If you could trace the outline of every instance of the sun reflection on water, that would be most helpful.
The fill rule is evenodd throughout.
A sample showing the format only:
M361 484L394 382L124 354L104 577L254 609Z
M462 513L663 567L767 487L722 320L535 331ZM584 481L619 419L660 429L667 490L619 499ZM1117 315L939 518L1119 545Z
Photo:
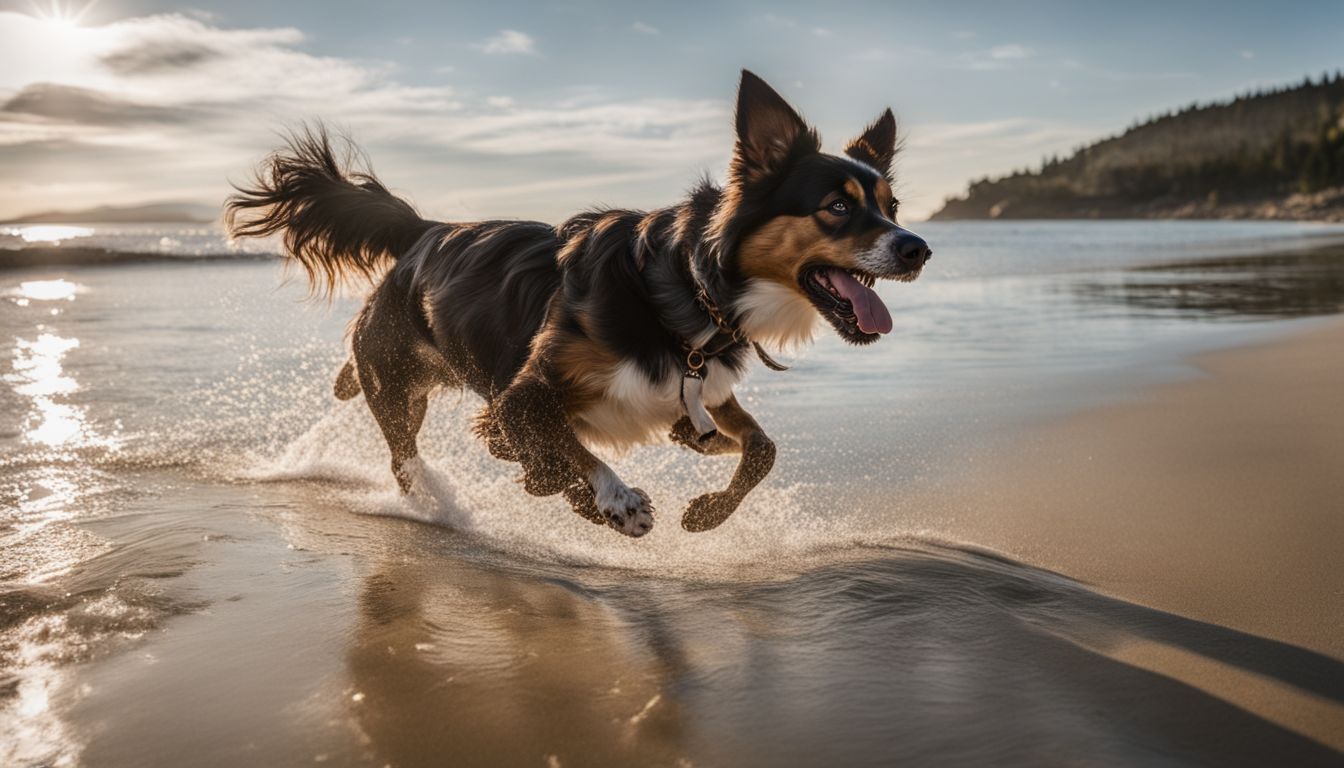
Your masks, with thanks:
M51 333L43 333L34 340L16 338L12 364L14 372L5 377L16 394L29 398L32 408L23 430L25 438L31 442L52 447L76 446L89 443L91 438L97 438L88 429L83 408L59 400L79 390L78 383L65 373L62 363L65 354L80 345L77 339L61 337Z
M38 280L21 282L16 292L17 296L21 298L40 301L53 301L62 300L73 301L80 286L70 281L63 279L54 279L52 280Z
M117 447L116 441L99 435L90 426L85 408L68 400L80 390L79 382L65 370L66 355L80 346L79 339L59 335L39 325L35 330L38 334L35 338L14 337L10 372L2 377L15 393L28 401L29 411L21 426L21 435L26 442L50 448L70 449L88 446ZM74 301L82 286L65 279L25 281L5 293L19 298L20 307L30 302Z
M25 243L41 243L55 245L59 245L62 241L87 237L94 235L94 229L87 227L64 225L29 225L24 226L5 228L4 234L20 237Z

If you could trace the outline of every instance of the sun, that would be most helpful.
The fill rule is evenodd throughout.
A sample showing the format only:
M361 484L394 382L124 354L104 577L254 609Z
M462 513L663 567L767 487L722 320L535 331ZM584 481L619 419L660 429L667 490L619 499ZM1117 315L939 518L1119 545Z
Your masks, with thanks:
M36 2L32 2L32 15L42 20L50 26L64 30L73 30L78 28L83 18L96 4L98 0L89 0L83 3L65 2L58 0L51 0L45 4Z

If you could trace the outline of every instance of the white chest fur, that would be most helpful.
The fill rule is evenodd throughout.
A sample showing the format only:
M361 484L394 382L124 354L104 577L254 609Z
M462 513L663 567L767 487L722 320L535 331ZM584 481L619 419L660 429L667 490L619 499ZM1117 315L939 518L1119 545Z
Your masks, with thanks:
M633 361L621 361L609 374L604 397L590 407L576 415L574 426L576 433L584 443L623 450L638 444L653 442L663 439L671 425L684 414L680 400L681 371L670 371L662 380L652 381ZM709 407L720 405L731 396L740 374L712 359L706 364L703 392L704 404Z

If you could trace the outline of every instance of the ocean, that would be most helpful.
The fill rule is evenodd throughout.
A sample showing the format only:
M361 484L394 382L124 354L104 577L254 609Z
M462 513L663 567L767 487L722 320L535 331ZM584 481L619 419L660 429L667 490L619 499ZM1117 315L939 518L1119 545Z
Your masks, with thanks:
M659 511L654 531L634 541L575 517L561 500L531 498L467 431L479 402L452 390L435 397L419 444L431 474L410 498L396 493L383 442L361 398L340 404L330 393L358 296L312 303L301 276L259 256L275 244L235 245L214 226L0 226L0 249L75 246L164 255L149 263L0 270L0 765L416 765L760 765L1237 763L1280 754L1330 760L1320 745L1244 712L1226 714L1200 692L1096 656L1093 640L1118 626L1203 637L1210 644L1252 641L1116 597L1116 585L1082 583L1045 568L1033 553L996 551L954 510L929 501L974 470L987 451L1016 451L1019 429L1141 395L1151 385L1204 375L1188 361L1195 354L1264 341L1307 327L1344 309L1344 226L1275 222L936 222L913 226L935 250L918 282L880 286L896 329L873 347L849 348L823 328L813 347L781 353L791 371L752 370L739 397L781 448L774 472L721 529L690 535L676 523L688 499L725 484L735 462L656 445L611 458L617 473L650 493ZM1202 737L1179 719L1224 718L1236 736Z

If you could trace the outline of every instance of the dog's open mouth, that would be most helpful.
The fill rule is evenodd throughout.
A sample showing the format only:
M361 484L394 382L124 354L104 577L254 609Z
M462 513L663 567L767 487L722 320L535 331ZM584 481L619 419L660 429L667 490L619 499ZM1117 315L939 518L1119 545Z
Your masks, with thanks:
M826 318L843 338L851 343L862 344L871 343L892 330L893 322L889 311L872 287L876 281L875 276L860 270L849 270L822 266L805 269L800 278L802 287L822 316Z

